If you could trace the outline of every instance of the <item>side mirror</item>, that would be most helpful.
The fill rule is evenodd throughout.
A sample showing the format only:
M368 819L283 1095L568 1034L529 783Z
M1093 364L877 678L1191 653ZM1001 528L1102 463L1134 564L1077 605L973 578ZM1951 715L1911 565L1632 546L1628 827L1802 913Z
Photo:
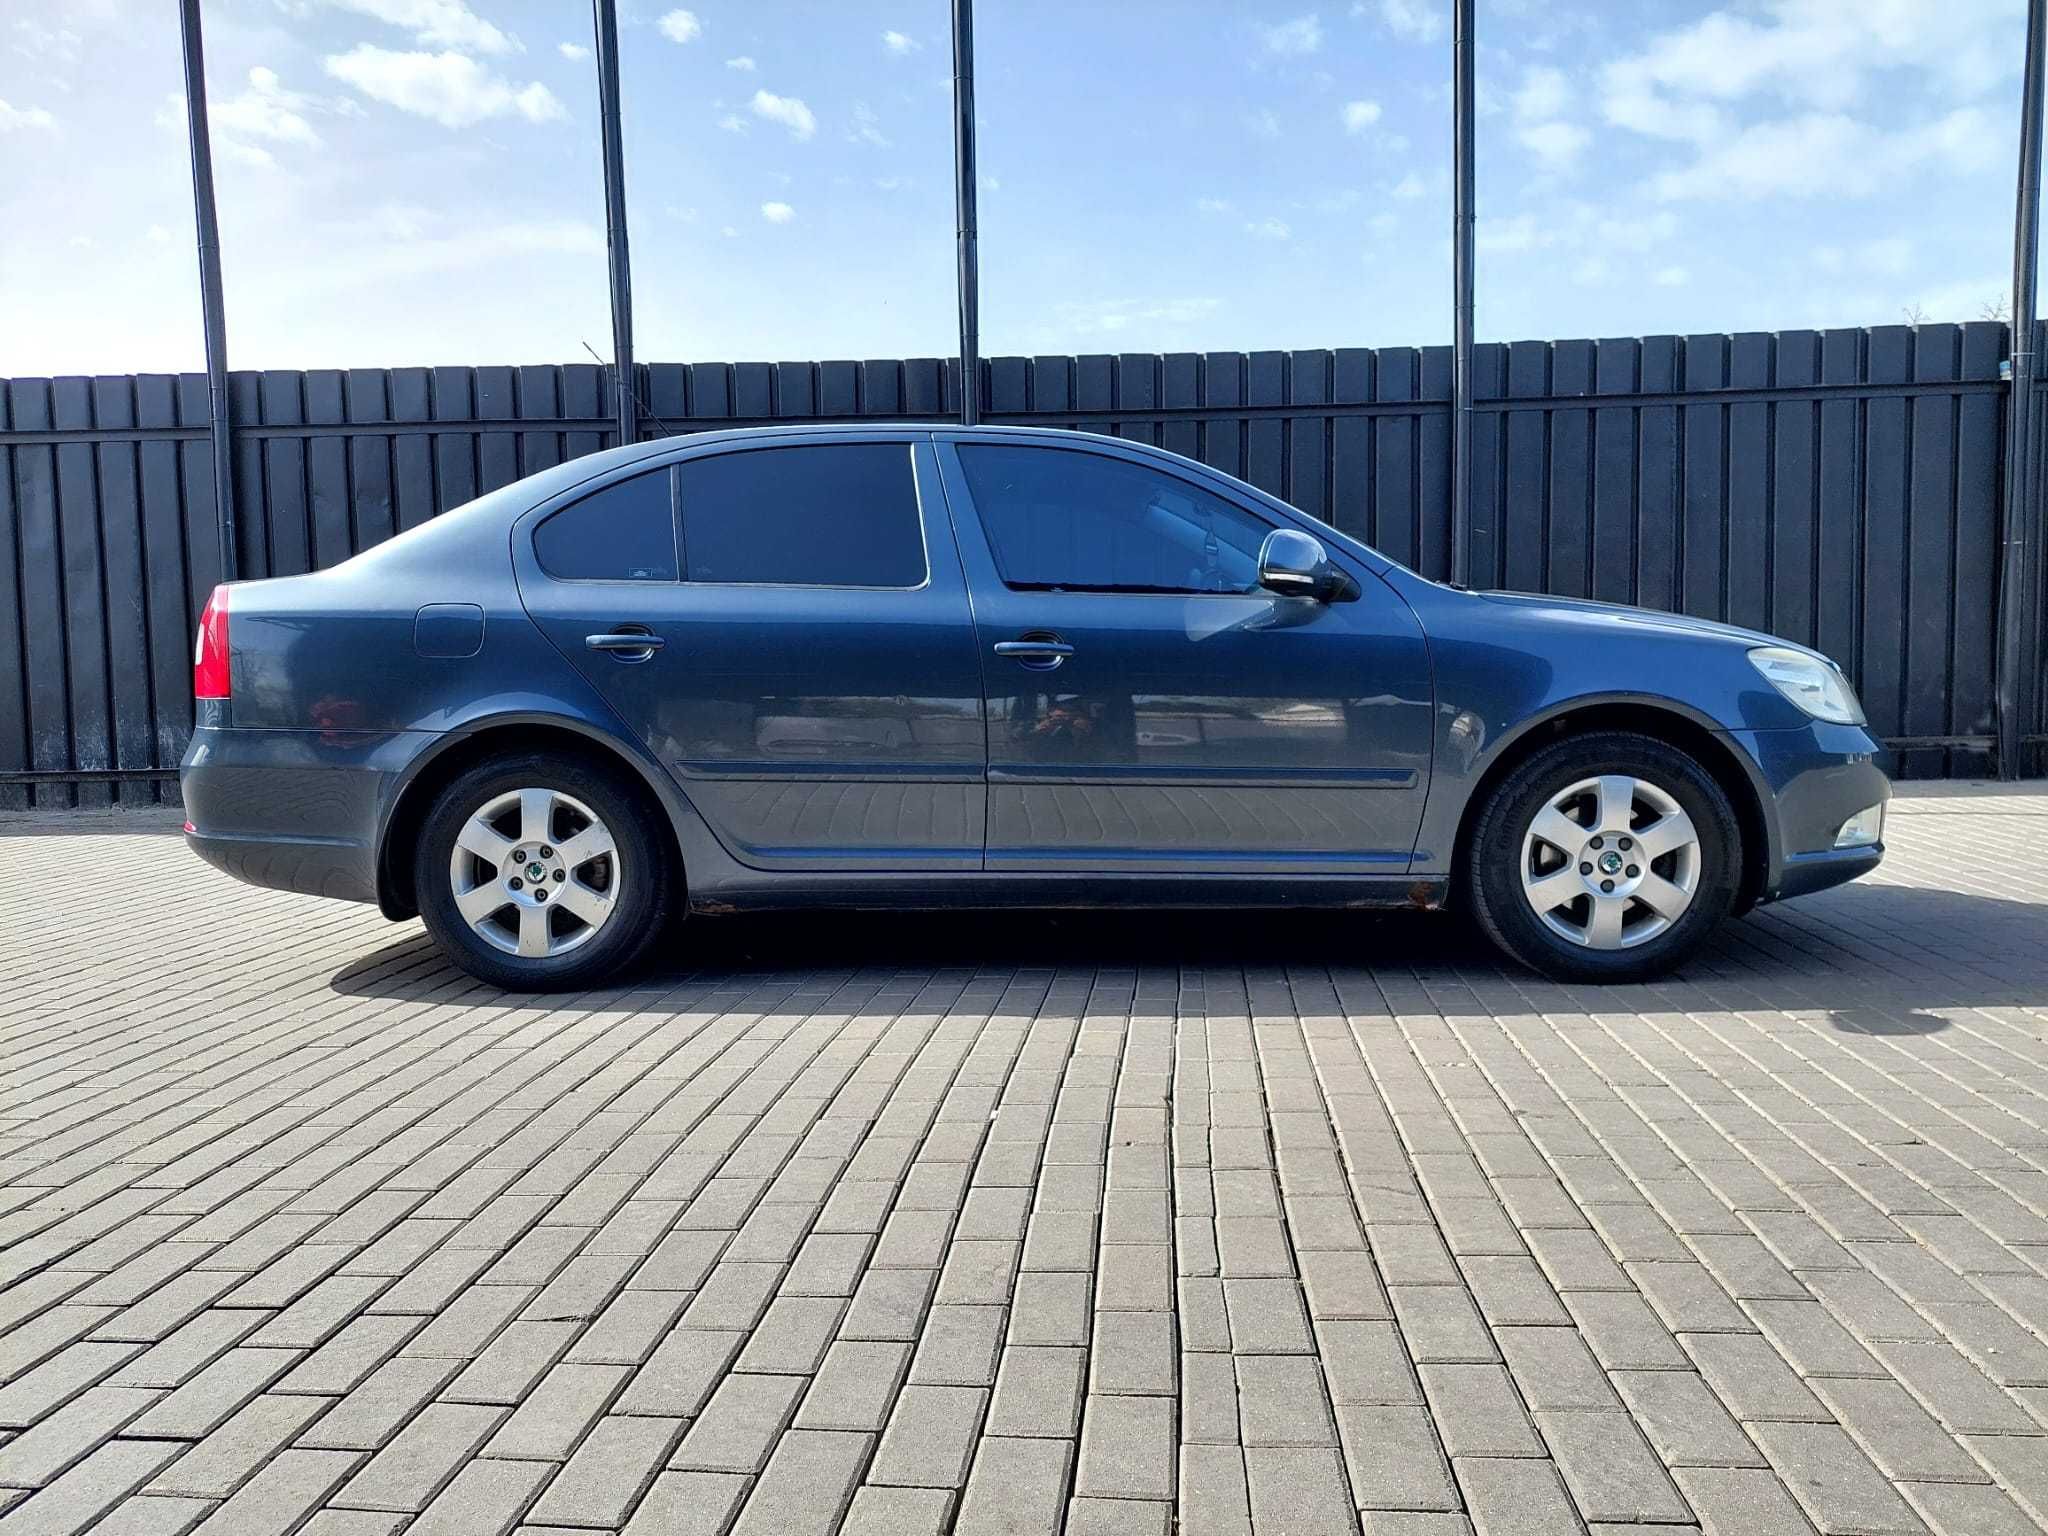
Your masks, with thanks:
M1339 600L1353 594L1352 582L1332 564L1321 541L1307 533L1291 529L1276 529L1263 540L1258 557L1259 583L1263 588L1282 595L1308 597L1321 601Z

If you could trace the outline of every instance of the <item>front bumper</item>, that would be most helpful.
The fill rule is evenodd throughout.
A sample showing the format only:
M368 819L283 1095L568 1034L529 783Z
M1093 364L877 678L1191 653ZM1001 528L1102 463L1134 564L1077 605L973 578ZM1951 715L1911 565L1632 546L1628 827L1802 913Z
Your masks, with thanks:
M247 883L299 893L366 902L378 900L376 853L380 821L402 770L429 735L416 732L361 733L202 727L195 731L179 772L189 847L208 863Z
M1883 747L1862 728L1817 722L1805 728L1730 733L1759 767L1772 798L1774 823L1768 872L1758 900L1772 901L1810 893L1857 878L1875 868L1883 860L1883 843L1836 849L1835 834L1849 817L1869 806L1887 804L1892 795L1889 780L1878 763Z

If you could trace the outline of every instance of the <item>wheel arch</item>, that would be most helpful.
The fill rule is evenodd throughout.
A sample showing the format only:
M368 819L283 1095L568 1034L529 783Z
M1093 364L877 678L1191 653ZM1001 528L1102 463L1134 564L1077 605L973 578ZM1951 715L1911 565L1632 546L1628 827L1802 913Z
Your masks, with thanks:
M414 761L391 795L378 840L376 859L377 899L384 916L396 920L418 915L411 851L438 794L464 772L494 756L512 752L552 751L619 770L644 796L644 807L652 814L680 891L686 887L685 865L676 819L688 810L672 785L665 784L640 756L589 723L562 716L525 714L489 717L446 735Z
M1625 731L1651 737L1688 754L1712 775L1728 797L1743 837L1743 870L1734 911L1739 915L1754 906L1768 886L1775 858L1775 830L1767 810L1769 792L1755 766L1726 735L1689 712L1666 702L1633 697L1571 701L1529 722L1497 747L1464 803L1453 845L1460 878L1452 882L1455 893L1469 873L1468 843L1475 823L1498 784L1533 754L1568 736L1604 730Z

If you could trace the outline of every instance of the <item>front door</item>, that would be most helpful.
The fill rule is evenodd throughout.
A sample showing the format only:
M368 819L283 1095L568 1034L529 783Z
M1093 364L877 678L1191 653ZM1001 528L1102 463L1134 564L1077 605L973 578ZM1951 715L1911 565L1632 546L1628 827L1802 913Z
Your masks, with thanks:
M1408 868L1426 793L1431 747L1431 685L1425 638L1405 602L1361 564L1351 571L1363 590L1355 599L1329 603L1260 589L1256 553L1278 519L1143 456L1115 448L984 437L942 440L940 451L988 682L989 742L988 868L1400 874Z
M985 816L985 746L979 658L929 439L904 436L888 441L790 441L712 448L543 513L534 523L530 547L514 539L523 599L532 617L672 772L728 852L755 867L803 869L979 869Z

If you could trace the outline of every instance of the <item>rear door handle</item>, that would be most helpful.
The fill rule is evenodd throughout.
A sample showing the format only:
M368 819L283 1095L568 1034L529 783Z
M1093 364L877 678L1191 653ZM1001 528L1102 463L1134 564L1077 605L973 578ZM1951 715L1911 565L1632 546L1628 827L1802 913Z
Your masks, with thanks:
M645 659L665 644L664 637L647 632L626 630L608 633L587 635L585 642L587 649L617 654L626 659Z

